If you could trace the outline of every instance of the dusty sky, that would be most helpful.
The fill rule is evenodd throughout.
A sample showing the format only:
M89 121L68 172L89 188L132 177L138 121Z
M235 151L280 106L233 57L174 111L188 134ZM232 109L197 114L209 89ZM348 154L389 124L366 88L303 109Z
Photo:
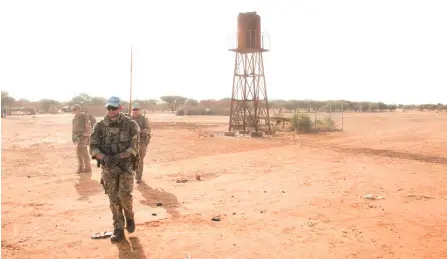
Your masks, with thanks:
M134 70L133 85L135 98L157 98L162 95L176 94L198 99L230 97L234 64L234 53L227 51L235 37L238 12L257 11L261 16L262 30L270 35L271 49L264 57L269 98L296 99L339 99L381 101L389 103L447 103L447 94L441 93L447 86L447 0L367 0L247 1L237 0L215 1L184 0L170 1L90 1L5 0L0 2L0 87L14 97L35 100L46 98L66 100L82 92L107 97L115 94L127 100L130 74L130 45L134 50Z

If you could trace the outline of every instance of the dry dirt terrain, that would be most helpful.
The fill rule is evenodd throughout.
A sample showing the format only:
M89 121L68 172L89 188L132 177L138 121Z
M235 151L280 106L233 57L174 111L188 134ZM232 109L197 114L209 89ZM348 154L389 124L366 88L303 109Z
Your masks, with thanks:
M76 174L75 146L71 141L71 115L45 115L2 118L2 257L8 258L294 258L447 258L447 131L447 113L409 112L366 114L345 114L344 132L309 135L279 134L273 138L258 139L226 137L216 134L211 137L209 132L224 132L228 117L177 117L166 114L149 115L153 125L153 136L145 162L144 181L134 189L137 230L120 244L111 244L109 239L93 240L90 234L111 229L111 216L107 198L99 182L100 172L95 166L92 175ZM365 193L384 197L377 200L364 199ZM211 221L218 216L221 221Z

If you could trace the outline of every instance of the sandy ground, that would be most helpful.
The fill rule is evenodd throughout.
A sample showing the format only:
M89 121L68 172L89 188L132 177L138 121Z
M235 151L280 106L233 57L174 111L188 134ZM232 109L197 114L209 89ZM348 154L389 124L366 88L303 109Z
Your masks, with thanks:
M76 174L75 146L71 142L71 115L11 117L2 120L2 256L8 258L276 258L447 258L447 150L447 113L429 113L425 112L397 113L345 114L344 132L314 135L279 134L274 138L255 139L223 137L216 133L212 138L208 132L224 132L228 118L224 117L174 117L168 114L150 115L153 126L153 138L145 161L144 182L135 188L134 196L137 230L120 244L111 244L110 240L94 240L90 238L92 233L111 229L111 215L106 197L99 182L100 172L95 166L92 175ZM383 196L381 200L369 200L362 198L366 193ZM212 217L220 217L221 221L212 221Z

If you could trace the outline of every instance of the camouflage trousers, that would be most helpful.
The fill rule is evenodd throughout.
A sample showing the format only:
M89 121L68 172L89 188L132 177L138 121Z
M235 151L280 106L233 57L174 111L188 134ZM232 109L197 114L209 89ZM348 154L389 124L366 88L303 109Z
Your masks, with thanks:
M105 191L109 198L109 203L113 218L113 225L115 229L120 228L124 228L124 223L125 219L130 220L134 219L133 204L133 198L132 193L134 185L134 172L130 166L126 166L127 171L122 171L122 169L118 167L109 168L103 166L102 175L103 184Z
M144 168L144 159L146 155L147 147L148 146L146 146L141 147L140 145L139 154L139 161L138 166L136 172L136 180L140 180L142 179L142 175Z
M91 168L90 162L90 158L87 147L89 144L89 140L90 138L86 136L82 136L77 143L76 154L77 154L78 164L79 168L83 168L81 167L87 168Z

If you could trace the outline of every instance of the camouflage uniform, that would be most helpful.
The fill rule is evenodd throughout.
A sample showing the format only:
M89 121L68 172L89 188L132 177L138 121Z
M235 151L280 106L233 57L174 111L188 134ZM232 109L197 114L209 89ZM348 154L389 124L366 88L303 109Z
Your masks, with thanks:
M140 128L140 133L139 154L139 161L138 166L136 172L136 177L137 183L140 183L142 179L142 174L144 166L144 159L147 151L147 147L150 142L151 136L151 130L150 125L148 119L144 116L140 114L137 116L132 116L132 119L137 122ZM140 105L138 103L134 103L133 105L133 109L140 109Z
M81 112L82 113L77 114L73 117L72 126L72 139L73 143L77 144L77 148L76 152L78 161L78 172L82 172L83 167L85 172L91 172L90 158L88 152L87 146L89 142L89 138L91 131L91 124L90 120L86 114ZM79 110L81 106L77 105L74 105L73 110Z
M92 158L96 159L96 155L100 153L106 156L115 156L126 152L131 155L127 158L118 158L118 164L106 165L104 157L102 163L102 172L101 176L104 189L109 198L110 206L113 218L114 233L124 230L124 216L127 220L127 228L131 222L134 227L133 199L132 194L134 183L134 173L132 157L136 157L138 153L139 136L140 130L137 124L128 117L120 112L115 121L112 120L107 116L101 121L96 124L91 135L90 144L90 151ZM134 229L131 231L128 227L128 231L132 233ZM112 97L108 103L110 105ZM124 231L120 235L124 235Z

